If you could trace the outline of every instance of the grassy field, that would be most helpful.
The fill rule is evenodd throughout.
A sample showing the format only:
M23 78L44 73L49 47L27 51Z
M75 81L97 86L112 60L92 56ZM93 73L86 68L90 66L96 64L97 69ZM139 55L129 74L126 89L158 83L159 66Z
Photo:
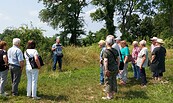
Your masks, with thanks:
M173 57L173 50L168 50L166 64L166 71L164 74L164 80L168 80L168 83L164 84L165 83L154 83L151 78L151 73L148 67L147 69L146 67L148 84L146 88L140 88L140 82L133 79L131 74L133 73L131 69L130 64L128 69L129 73L129 77L127 85L124 86L118 85L118 93L116 94L114 99L110 100L103 100L100 98L106 94L102 91L103 87L99 85L99 64L97 64L99 49L95 46L91 47L76 48L72 53L71 49L74 49L74 47L69 47L64 50L65 54L63 68L64 66L64 72L58 73L58 71L54 72L50 70L51 68L51 64L45 65L40 71L38 83L38 95L43 99L39 100L34 100L26 97L26 85L27 79L24 70L22 77L19 87L19 91L20 95L17 97L10 96L6 97L0 97L0 102L17 103L34 103L32 102L39 103L80 103L120 103L173 103L173 77L172 79L173 73L172 69ZM9 77L6 89L8 93L10 93L11 87L11 82Z

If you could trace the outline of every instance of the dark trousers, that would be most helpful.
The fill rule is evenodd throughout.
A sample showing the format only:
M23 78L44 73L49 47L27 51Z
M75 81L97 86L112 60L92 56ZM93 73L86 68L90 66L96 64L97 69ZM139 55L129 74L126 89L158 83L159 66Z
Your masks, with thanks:
M20 82L21 74L22 72L20 67L16 66L9 65L9 68L11 72L12 86L12 94L17 95L18 95L18 86Z
M58 67L59 65L58 69L61 70L62 68L62 57L58 56L55 54L53 56L53 70L56 70L56 65L58 61Z
M139 68L140 70L141 81L142 85L146 85L147 83L146 77L145 68L142 68L141 70L138 65L137 68Z

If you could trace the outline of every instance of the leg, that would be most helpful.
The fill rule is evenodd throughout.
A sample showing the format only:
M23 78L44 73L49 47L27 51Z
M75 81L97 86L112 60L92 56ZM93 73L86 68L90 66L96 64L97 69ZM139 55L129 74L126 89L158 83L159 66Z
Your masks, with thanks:
M124 67L122 75L122 81L126 83L127 81L127 77L128 73L127 68L128 64L124 64Z
M59 71L62 71L62 57L57 57L59 68L58 67Z
M141 68L137 67L137 65L135 65L137 72L137 78L139 81L140 77L140 69Z
M103 71L104 67L103 65L100 65L100 83L103 84L104 84L104 75Z
M134 63L132 63L132 67L134 75L134 78L137 78L137 73L136 64Z
M56 70L57 59L57 55L54 54L53 57L53 70Z
M141 73L142 85L146 85L147 83L146 77L145 68L141 68L143 69L140 69Z
M12 91L13 95L18 95L18 86L20 82L21 74L21 69L19 68L14 67L12 70L13 74L13 80L12 87Z
M38 75L38 71L39 73L38 69L33 69L32 72L32 97L37 97L37 93L36 95L37 91L37 87Z
M32 83L31 80L32 79L31 72L27 70L26 69L27 81L27 96L30 97L31 95L32 84L30 83Z
M4 92L5 82L6 84L7 78L8 70L4 70L6 71L2 71L0 74L1 79L0 82L0 94L3 94Z

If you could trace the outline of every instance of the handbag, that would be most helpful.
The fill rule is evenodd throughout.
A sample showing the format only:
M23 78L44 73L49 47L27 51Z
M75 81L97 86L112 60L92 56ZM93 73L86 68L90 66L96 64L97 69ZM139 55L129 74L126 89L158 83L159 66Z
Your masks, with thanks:
M33 69L38 68L38 67L35 61L35 57L33 56L32 58L27 52L26 50L26 54L29 58L29 61L32 68ZM45 65L44 64L41 56L38 56L38 60L39 60L41 66Z

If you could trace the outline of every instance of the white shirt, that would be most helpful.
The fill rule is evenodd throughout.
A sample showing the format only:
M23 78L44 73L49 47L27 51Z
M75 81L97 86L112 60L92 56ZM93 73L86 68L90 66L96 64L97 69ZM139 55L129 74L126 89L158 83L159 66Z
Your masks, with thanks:
M145 46L144 48L141 48L143 49L139 52L137 60L137 66L140 66L142 63L143 55L147 56L146 57L146 59L143 64L142 67L147 67L148 65L148 50Z
M26 69L30 70L31 68L32 70L31 64L30 66L29 58L26 54L26 52L27 50L27 54L28 53L30 57L34 57L34 56L38 55L38 53L36 49L28 49L25 51L24 55L26 60Z
M120 58L120 48L118 44L116 43L115 42L112 46L112 48L116 49L118 52Z

